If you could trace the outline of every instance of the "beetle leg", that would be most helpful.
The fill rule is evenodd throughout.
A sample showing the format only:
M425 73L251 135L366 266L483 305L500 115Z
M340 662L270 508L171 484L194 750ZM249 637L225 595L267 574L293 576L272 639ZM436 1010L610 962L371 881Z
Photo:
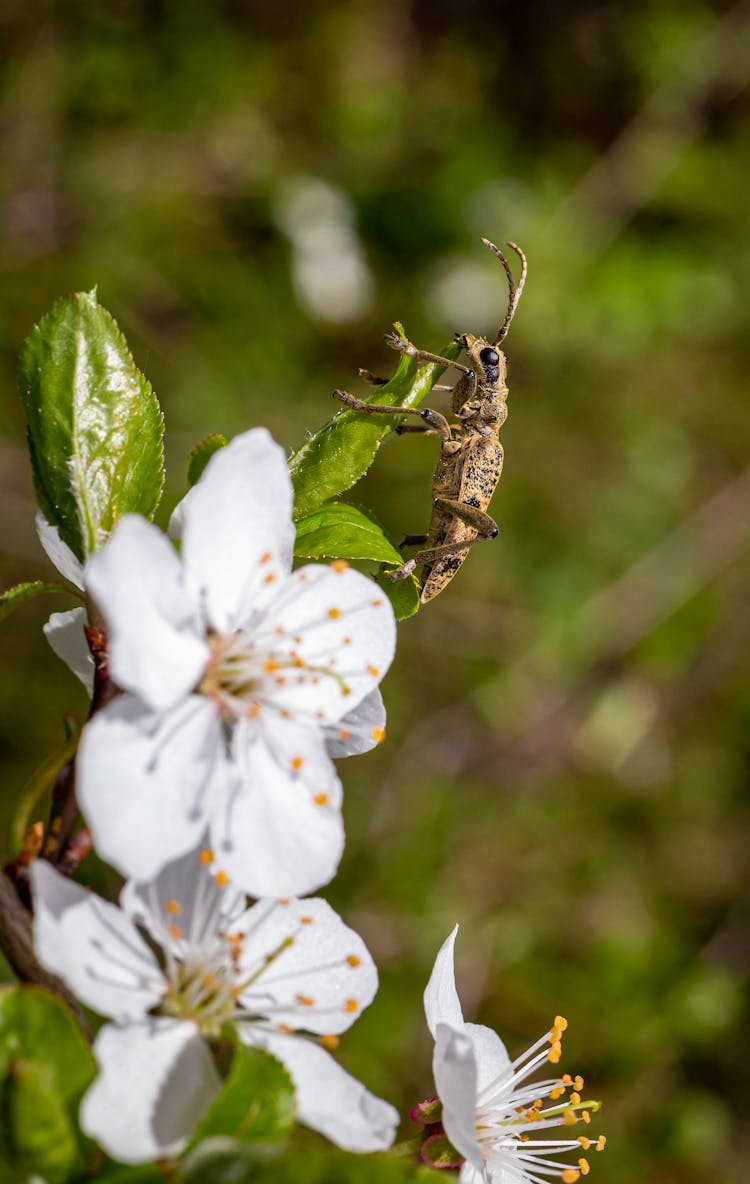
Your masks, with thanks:
M419 365L430 363L454 368L468 376L473 383L473 387L467 394L467 398L471 398L477 389L477 379L475 371L471 368L454 360L447 359L439 355L418 349L410 342L394 331L385 335L385 341L392 348L415 359Z
M435 502L435 508L451 514L457 519L477 531L476 537L438 546L417 552L407 563L396 569L384 573L389 580L401 580L410 575L418 564L423 564L429 567L446 557L465 551L477 543L494 539L498 533L498 526L489 515L479 508L449 499L437 498Z
M398 545L399 550L403 549L404 547L424 544L429 536L425 533L421 533L417 534L406 534L403 539Z
M358 368L357 372L358 376L371 385L376 386L383 386L388 383L389 379L377 376L367 369L362 368Z
M368 414L403 415L417 415L428 425L426 430L438 434L443 442L443 451L449 455L457 450L460 446L459 442L453 440L450 426L445 416L428 408L411 408L370 403L359 399L342 390L335 390L334 396L351 409Z

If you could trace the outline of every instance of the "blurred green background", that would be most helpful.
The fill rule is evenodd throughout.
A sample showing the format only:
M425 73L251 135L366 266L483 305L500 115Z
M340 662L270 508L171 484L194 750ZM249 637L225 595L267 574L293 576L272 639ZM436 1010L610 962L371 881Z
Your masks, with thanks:
M96 285L162 400L168 423L168 503L183 491L185 453L207 432L265 424L290 449L331 414L335 385L363 393L356 366L390 374L395 361L381 337L397 317L419 345L436 350L457 330L492 332L505 310L504 275L477 237L519 241L529 256L529 283L507 344L512 372L505 475L493 505L501 536L472 554L452 588L400 631L400 652L383 688L389 709L389 741L375 753L343 764L348 850L328 897L366 937L381 968L382 992L342 1048L344 1062L404 1109L433 1091L420 996L439 944L460 919L459 974L467 1014L497 1027L515 1056L561 1012L571 1021L563 1067L586 1074L591 1092L604 1098L608 1151L593 1164L601 1184L744 1183L748 1177L748 817L750 441L750 206L750 6L682 0L498 3L487 0L297 0L102 0L96 3L5 0L0 9L0 239L2 585L49 572L33 534L33 501L14 375L26 332L60 294ZM51 605L27 604L2 629L2 819L37 764L61 742L63 713L85 714L83 691L46 648L40 629ZM435 440L391 437L353 499L370 507L396 539L426 526Z

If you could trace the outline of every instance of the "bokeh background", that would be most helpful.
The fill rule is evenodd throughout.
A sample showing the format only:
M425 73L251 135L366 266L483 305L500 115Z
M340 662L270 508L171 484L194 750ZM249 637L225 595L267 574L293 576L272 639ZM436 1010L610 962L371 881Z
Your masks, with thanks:
M453 587L400 631L400 650L384 688L389 710L389 741L375 753L344 764L348 849L328 897L366 937L381 968L382 992L341 1050L347 1065L405 1109L433 1091L420 996L439 944L460 919L459 974L467 1014L497 1027L515 1056L561 1012L570 1020L564 1067L581 1072L605 1103L609 1149L593 1164L601 1184L685 1184L748 1180L748 817L750 442L750 207L750 5L687 0L629 2L425 0L224 0L3 0L0 100L0 468L2 585L49 572L37 543L14 366L26 332L60 294L96 285L162 400L168 421L168 505L184 490L184 455L206 433L265 423L290 450L331 414L334 386L363 391L356 366L390 374L395 360L381 340L395 317L422 347L437 349L457 330L493 331L505 308L504 276L477 238L516 239L529 254L529 284L507 344L512 367L505 475L493 505L501 536L473 553ZM2 626L2 820L40 760L61 743L63 714L85 715L83 694L40 637L49 604L31 603ZM426 525L435 441L391 437L353 499L370 507L397 539Z

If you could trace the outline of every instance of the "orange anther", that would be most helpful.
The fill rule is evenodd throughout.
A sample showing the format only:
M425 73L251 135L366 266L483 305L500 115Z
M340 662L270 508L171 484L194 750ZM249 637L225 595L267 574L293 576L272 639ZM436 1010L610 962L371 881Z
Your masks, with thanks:
M581 1095L577 1092L573 1092L570 1096L570 1104L575 1106L579 1105L581 1101Z
M335 572L340 573L345 571L348 569L349 565L347 561L342 559L336 559L330 563L330 566Z
M366 669L367 673L371 675L374 679L380 676L380 669L376 666L371 664L367 664Z
M588 1151L591 1145L590 1139L587 1136L583 1135L578 1137L578 1141L581 1145L584 1150Z
M282 719L291 719L292 715L291 711L285 708L282 708L279 713Z
M358 955L351 954L346 957L346 961L349 966L353 968L357 967L361 965L361 959Z
M325 793L319 793L313 796L313 803L317 806L325 806L329 801L329 795Z
M607 1140L605 1135L600 1135L597 1140L595 1150L600 1151L604 1150Z
M351 1014L357 1012L359 1009L359 1005L357 1000L353 998L345 1000L344 1007L344 1011Z
M589 1111L585 1110L581 1113L582 1120L583 1118L584 1123L589 1124L591 1121L591 1116Z
M174 916L181 916L182 906L177 900L171 899L164 902L164 910L168 913Z
M578 1159L578 1164L582 1175L588 1175L590 1171L590 1166L587 1160L583 1157Z
M306 925L313 924L314 920L312 916L306 915L299 918L301 924Z
M340 617L341 613L339 608L335 607L328 608L327 614L330 619L334 620Z
M291 898L287 897L281 897L283 898L278 898L277 903L282 906L287 906L291 903Z
M573 1125L577 1123L578 1119L574 1111L569 1109L564 1112L563 1120L565 1125Z
M267 551L260 557L259 564L265 564L271 561L272 557L272 553Z
M291 759L290 766L291 764L291 769L295 772L299 772L303 766L305 762L303 757L297 755Z
M206 865L211 864L214 860L214 855L212 849L203 849L199 855L199 860L201 864Z
M219 870L215 875L215 881L218 887L222 888L226 887L229 883L229 878L226 872Z
M293 1027L289 1024L285 1022L279 1022L276 1026L279 1031L286 1034L292 1034L294 1031Z
M351 736L351 732L345 728L341 728L338 733L338 740L343 741L348 740Z
M268 659L264 664L263 670L267 673L273 673L279 669L279 663L272 659Z
M372 607L378 607L382 606L384 602L382 598L375 598L371 603Z
M561 1173L561 1177L563 1181L563 1184L575 1184L580 1178L581 1173L578 1169L568 1168Z
M256 719L261 713L261 705L256 701L252 701L247 708L246 714L248 719Z
M339 1035L331 1034L325 1034L320 1037L321 1044L330 1051L334 1051L339 1047L340 1041Z
M557 1015L554 1020L554 1026L564 1031L568 1028L568 1022L563 1016Z
M372 737L376 744L380 743L384 740L385 736L385 731L382 727L374 726L371 733Z
M583 1088L584 1084L584 1078L580 1075L576 1075L573 1084L575 1090L580 1092Z
M272 572L270 572L265 575L264 580L264 584L269 585L275 581L276 575Z
M216 976L210 973L206 972L201 975L201 982L204 987L209 989L216 986Z
M349 636L347 636L343 638L343 645L347 645L347 646L352 644L352 638Z
M561 1045L559 1041L555 1041L550 1048L547 1055L547 1059L553 1064L557 1064L561 1057Z
M167 927L168 935L175 941L182 939L183 934L182 930L178 924L172 924Z
M296 1001L302 1006L309 1007L313 1006L315 1001L311 996L301 994L297 994L295 997Z

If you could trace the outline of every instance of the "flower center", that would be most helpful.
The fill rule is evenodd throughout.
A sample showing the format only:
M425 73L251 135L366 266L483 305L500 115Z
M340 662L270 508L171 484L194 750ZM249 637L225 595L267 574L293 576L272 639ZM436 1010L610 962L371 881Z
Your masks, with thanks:
M236 1008L236 971L231 949L222 941L218 943L214 954L207 957L204 953L199 957L188 953L183 961L174 961L167 971L167 991L162 1003L163 1012L174 1017L195 1022L202 1034L207 1037L217 1037L223 1025L232 1019Z
M253 631L239 630L230 634L212 633L207 639L211 655L199 687L201 692L216 702L226 722L235 722L241 717L257 718L264 706L275 707L281 714L285 713L279 702L286 688L295 689L305 685L318 686L323 678L332 680L338 685L342 695L348 695L350 690L341 674L335 670L330 656L318 663L313 656L304 658L299 654L303 638L293 637L278 628L268 635L261 628Z

